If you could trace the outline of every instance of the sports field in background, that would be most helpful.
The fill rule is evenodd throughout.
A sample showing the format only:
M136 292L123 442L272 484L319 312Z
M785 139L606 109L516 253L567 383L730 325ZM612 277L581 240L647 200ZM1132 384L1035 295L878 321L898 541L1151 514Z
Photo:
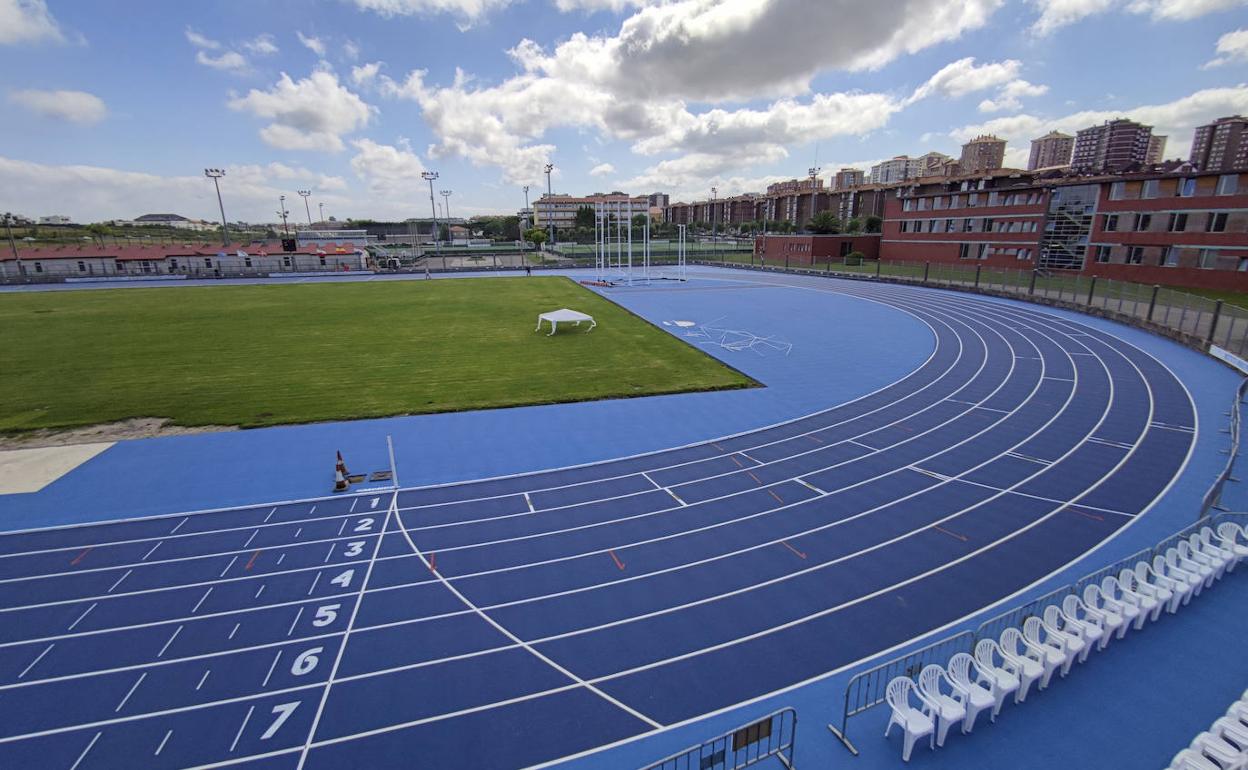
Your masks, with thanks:
M0 432L83 426L136 417L165 417L179 425L269 425L743 387L754 381L565 278L549 277L321 284L232 286L17 293L0 296ZM599 321L592 334L566 326L553 338L534 331L537 314L565 307L591 314Z

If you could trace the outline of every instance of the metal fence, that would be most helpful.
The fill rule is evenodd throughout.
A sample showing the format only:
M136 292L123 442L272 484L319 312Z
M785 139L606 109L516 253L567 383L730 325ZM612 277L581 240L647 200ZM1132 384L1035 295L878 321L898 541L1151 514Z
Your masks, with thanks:
M647 766L644 770L740 770L773 758L786 768L793 770L797 715L793 708L787 707L766 716L759 720L735 729Z
M1021 627L1028 618L1042 616L1044 609L1051 605L1060 605L1061 601L1073 591L1073 585L1064 585L1044 595L1002 613L980 624L974 634L976 640L988 638L999 639L1001 634L1006 628Z
M1235 401L1229 414L1230 420L1229 430L1231 437L1231 446L1227 452L1228 456L1225 464L1214 483L1207 492L1202 501L1201 517L1208 516L1211 510L1224 510L1221 505L1223 492L1226 482L1237 480L1232 477L1233 467L1239 452L1241 432L1241 406L1248 388L1248 377L1239 384Z
M953 655L959 652L971 652L976 636L968 630L938 641L928 646L855 675L846 686L843 716L839 728L829 723L828 728L855 756L859 753L847 736L848 719L884 702L888 683L898 676L904 676L916 680L923 667L932 663L944 663Z

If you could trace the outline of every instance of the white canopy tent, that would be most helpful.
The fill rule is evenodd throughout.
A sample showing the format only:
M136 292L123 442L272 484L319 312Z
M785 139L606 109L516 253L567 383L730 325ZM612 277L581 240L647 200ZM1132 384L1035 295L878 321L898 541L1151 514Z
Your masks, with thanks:
M551 330L547 336L554 335L557 329L557 323L562 322L573 323L578 326L584 321L588 321L590 325L586 332L590 331L596 327L596 321L589 315L565 308L538 315L538 322L535 332L540 330L543 321L550 322Z

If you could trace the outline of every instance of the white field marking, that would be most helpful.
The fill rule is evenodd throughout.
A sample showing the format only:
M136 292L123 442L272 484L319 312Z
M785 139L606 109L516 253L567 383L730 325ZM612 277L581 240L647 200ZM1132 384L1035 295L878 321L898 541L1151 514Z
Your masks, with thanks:
M308 591L307 595L311 595L315 589L321 575L322 574L318 571L315 576L313 581Z
M1090 443L1097 444L1119 449L1130 449L1133 445L1128 444L1121 442L1093 437L1094 438L1089 439Z
M735 454L738 454L760 465L764 465L768 463L760 461L748 454L744 451L739 451Z
M69 625L68 630L72 630L97 606L98 602L92 604L74 621Z
M160 540L144 555L141 561L146 561L159 547L164 541Z
M294 534L295 539L298 539L302 531L302 527L299 527L296 531L295 536Z
M322 563L328 563L333 553L335 547L335 543L331 543L324 559Z
M243 548L247 548L252 543L254 539L259 533L259 527L253 531L252 534L243 545Z
M253 712L255 707L253 704L248 709L235 737L231 744L229 751L232 753L236 748L238 743Z
M55 645L55 643L51 643L18 675L18 679L23 678L42 658L48 654Z
M985 411L1001 413L1006 413L1006 410L995 408L983 406L978 406L975 408Z
M78 767L89 752L102 735L102 731L96 733L86 747L78 757L70 768L70 770L77 770Z
M266 688L276 667L276 666L282 655L283 650L279 648L265 676L261 685L261 689Z
M154 756L159 756L161 752L167 743L173 733L173 729L169 729L160 743L154 752Z
M1052 461L1045 460L1016 452L1007 452L1004 456L1046 466L1052 464Z
M224 577L229 570L236 562L238 558L237 554L232 557L230 561L220 574L220 577Z
M110 593L118 587L121 583L127 577L132 573L133 569L129 569L121 577L110 586L107 593Z
M289 637L291 636L300 619L304 609L303 605L299 605L296 615L289 628L286 636Z
M676 493L669 488L665 488L665 491L681 506L687 506L687 503L680 498Z
M267 584L262 584L257 590L253 598L258 599L264 590L266 585Z
M926 476L942 482L952 480L952 477L932 471L917 467L912 465L907 467L906 469Z
M203 685L206 681L212 669L205 669L204 673L196 686L195 690L198 691L202 688Z
M825 496L829 493L827 493L810 483L801 478L796 478L795 481L822 496Z
M171 636L158 653L156 657L160 659L179 634L184 627L180 624L175 630Z
M236 623L227 638L228 640L232 640L241 626L241 621ZM211 617L211 615L207 615L209 616L204 617Z
M212 592L214 586L210 586L207 590L197 603L196 603L191 612L192 616L199 608Z
M862 448L870 450L871 455L881 451L881 448L874 447L852 438L840 443L847 443L856 445Z
M287 553L283 552L281 554L280 552L278 559L276 563L278 565L280 565L284 559ZM279 573L282 574L287 574L285 573Z
M311 508L308 513L309 516L315 513L317 506L316 504L313 504Z
M1009 490L1013 495L1039 501L1063 505L1069 505L1068 501L1055 498L1037 495L1016 490ZM1130 518L1134 518L1138 514L1096 506L1080 504L1078 508ZM1004 491L999 487L962 478L957 480L962 483L994 491Z
M1150 426L1157 428L1190 433L1194 433L1195 429L1188 427L1163 423L1154 421Z
M524 499L529 510L527 511L530 513L534 513L536 512L529 494L526 490L523 494Z
M483 611L454 586L435 572L443 586L479 617L513 642L556 671L613 705L656 729L662 727L660 723L613 697L562 666L533 647ZM425 566L429 565L424 555L419 549L404 525L400 513L396 512L396 520L400 529L412 550ZM357 610L360 602L356 603Z
M662 489L664 488L657 483L644 471L640 472L640 474L643 478L653 486L655 490ZM525 495L526 501L529 499L526 491ZM652 491L651 489L646 491Z
M122 708L145 678L148 672L142 672L138 678L114 710L114 713L119 713Z
M268 523L277 510L277 507L274 507L265 518L262 523Z
M370 504L370 509L376 509L380 501L380 496L376 496L371 499Z
M1074 382L1074 380L1069 378L1055 377L1050 376L1050 377L1045 378L1056 381L1069 382Z
M332 667L324 684L324 688L301 752L297 770L302 770L311 744L315 737L316 731L338 671L360 608L363 603L364 594L381 548L382 537L379 536L376 542L358 589L356 599L353 605L351 614L344 630ZM395 490L379 533L384 534L388 529L392 514L397 516L398 502L398 490Z
M354 498L350 507L348 513L354 513L355 508L360 498Z
M182 519L180 523L168 534L174 534L188 521L190 517L189 516Z
M344 517L341 525L336 537L340 537L345 530L346 525L350 519Z

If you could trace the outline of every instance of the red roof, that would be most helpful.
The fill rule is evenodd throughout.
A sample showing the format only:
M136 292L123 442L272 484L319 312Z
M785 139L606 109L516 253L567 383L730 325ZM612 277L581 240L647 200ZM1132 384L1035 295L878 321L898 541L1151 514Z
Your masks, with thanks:
M21 259L28 261L59 259L70 259L103 258L121 261L162 260L168 257L214 257L223 251L230 256L235 256L240 249L253 257L264 251L269 256L284 254L279 243L253 244L236 243L226 247L202 242L195 243L148 245L107 245L103 247L88 243L78 244L19 247L18 252ZM354 253L356 246L349 243L343 244L303 245L292 254L315 255L321 250L328 255L339 253ZM14 257L11 250L3 248L0 252L0 261L13 261Z

